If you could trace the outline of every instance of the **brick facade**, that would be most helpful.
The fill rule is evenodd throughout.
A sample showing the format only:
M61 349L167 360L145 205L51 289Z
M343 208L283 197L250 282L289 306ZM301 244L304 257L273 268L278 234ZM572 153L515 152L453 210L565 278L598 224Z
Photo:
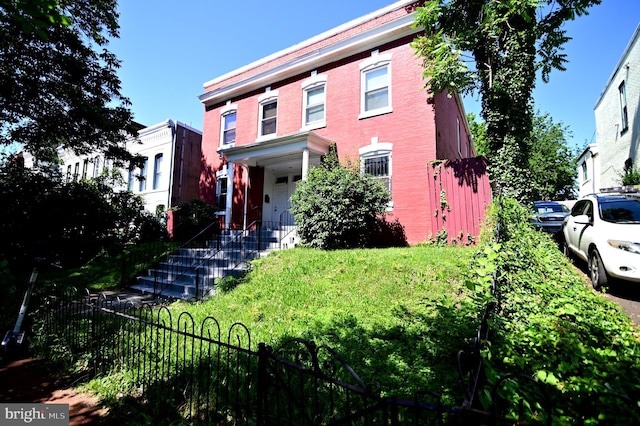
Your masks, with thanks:
M200 98L205 107L202 149L203 171L201 178L201 197L208 202L215 205L222 178L233 182L225 211L220 211L228 225L241 226L251 219L254 211L261 210L263 220L277 220L287 206L282 200L293 192L296 180L304 177L305 165L317 164L331 142L336 143L340 159L358 162L368 154L389 153L393 205L387 219L401 222L410 245L425 241L431 233L434 208L429 191L428 162L438 159L458 159L475 156L460 99L456 96L438 95L431 99L425 90L420 62L410 44L419 30L411 27L415 3L405 0L351 22L204 84L205 92ZM390 108L382 113L367 115L361 105L362 70L368 63L388 59ZM320 78L324 83L324 119L321 125L307 129L303 122L304 82ZM260 99L277 93L277 133L265 139L259 136ZM230 109L236 112L235 144L227 146L221 144L222 113Z

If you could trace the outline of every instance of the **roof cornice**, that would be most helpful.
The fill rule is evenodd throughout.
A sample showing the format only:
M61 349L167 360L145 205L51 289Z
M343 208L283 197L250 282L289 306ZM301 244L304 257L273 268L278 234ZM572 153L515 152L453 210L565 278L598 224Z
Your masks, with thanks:
M353 55L406 36L418 33L422 28L414 28L414 13L409 13L404 16L338 42L302 55L275 67L228 85L207 92L199 96L200 101L205 104L211 104L224 101L245 93L261 88L290 77L315 69L324 64L340 60ZM414 1L405 0L348 23L301 43L219 77L204 84L207 87L244 72L329 37L335 34L356 26L396 9L414 3Z

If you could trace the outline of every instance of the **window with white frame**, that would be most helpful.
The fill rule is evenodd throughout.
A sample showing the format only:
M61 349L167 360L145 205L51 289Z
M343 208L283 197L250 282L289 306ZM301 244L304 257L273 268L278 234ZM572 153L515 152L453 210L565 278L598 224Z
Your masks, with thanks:
M278 98L278 91L267 91L258 99L259 103L259 124L258 135L259 137L272 136L276 135L277 129Z
M74 181L78 180L79 176L79 170L80 172L79 166L80 168L80 163L78 162L76 162L74 168L74 172L73 179Z
M163 154L161 153L160 153L155 156L154 161L154 168L153 185L153 189L155 190L159 189L161 183L162 171Z
M82 179L85 180L87 179L88 175L89 160L88 159L84 159L83 162L82 175Z
M582 182L584 182L588 181L588 169L586 161L585 161L581 164L582 174Z
M226 173L226 169L225 169L218 173L217 177L216 188L216 209L219 211L224 211L226 208L228 188L228 176Z
M311 77L302 83L303 100L302 105L302 129L313 129L326 126L325 112L326 108L326 75L318 75L314 72Z
M142 192L146 190L146 180L148 165L148 157L144 157L143 163L141 167L140 167L138 179L139 179L139 192Z
M70 182L72 177L71 171L73 166L69 165L67 167L67 173L66 178L67 182Z
M392 186L392 143L378 143L377 138L373 138L371 144L359 149L362 172L367 174L381 181L391 194Z
M621 112L621 132L627 131L628 127L628 114L627 107L626 88L624 80L619 87L620 106Z
M94 159L93 166L93 177L95 178L99 177L100 173L101 164L101 160L100 156L96 156Z
M132 192L134 187L135 171L133 167L130 167L128 171L128 181L127 179L128 184L127 189Z
M228 103L220 112L221 116L221 146L233 146L234 143L235 145L236 137L237 109L237 105Z
M360 118L365 118L371 116L387 113L392 111L391 95L391 54L378 54L375 52L370 58L360 64L361 78L361 109Z

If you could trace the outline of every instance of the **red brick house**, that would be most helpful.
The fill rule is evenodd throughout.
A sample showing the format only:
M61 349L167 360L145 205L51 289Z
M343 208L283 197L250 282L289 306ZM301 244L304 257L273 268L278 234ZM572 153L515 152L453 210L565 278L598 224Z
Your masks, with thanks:
M203 167L200 182L201 198L211 204L215 204L227 227L244 227L259 217L265 222L281 220L297 181L305 178L309 168L319 163L331 143L335 143L340 158L360 162L363 171L379 178L389 187L392 197L388 217L391 222L397 220L404 228L408 243L413 244L424 241L431 235L435 205L429 189L429 162L438 159L453 160L475 156L461 100L457 95L437 94L432 100L424 89L421 64L410 44L420 30L413 27L415 6L418 2L404 0L395 3L205 83L204 93L199 97L205 108L202 145Z

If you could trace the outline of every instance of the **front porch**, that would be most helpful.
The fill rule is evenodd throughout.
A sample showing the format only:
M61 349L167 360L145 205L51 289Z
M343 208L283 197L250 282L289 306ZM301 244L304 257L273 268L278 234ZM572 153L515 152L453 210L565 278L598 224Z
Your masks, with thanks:
M217 150L225 162L223 168L217 173L217 182L222 182L227 186L218 188L217 194L224 194L224 204L219 212L226 229L235 228L247 229L253 222L258 221L264 224L293 225L293 219L290 212L290 200L298 181L306 179L310 165L319 165L323 156L327 154L333 142L310 131L239 146L230 145Z

